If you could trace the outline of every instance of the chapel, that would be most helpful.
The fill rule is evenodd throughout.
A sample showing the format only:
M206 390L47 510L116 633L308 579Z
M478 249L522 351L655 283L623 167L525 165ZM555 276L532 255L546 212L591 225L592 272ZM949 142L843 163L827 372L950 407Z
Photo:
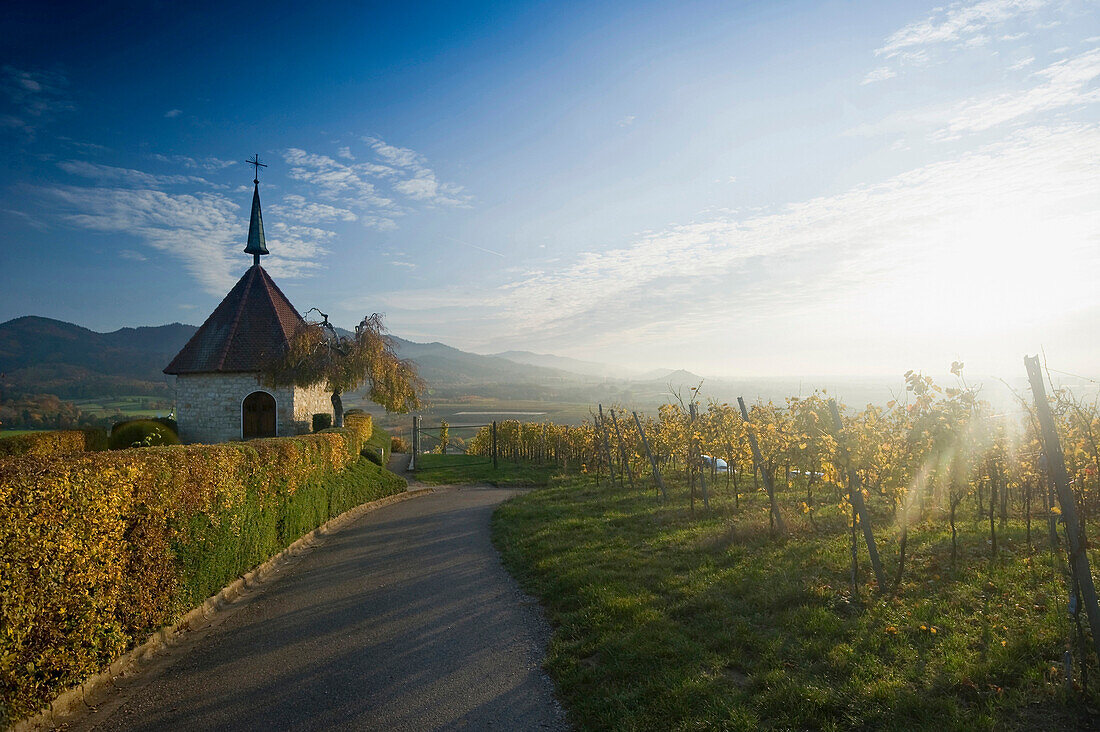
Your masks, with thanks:
M307 388L293 386L272 388L264 384L261 375L263 364L282 355L303 319L262 266L259 257L269 254L264 233L259 194L258 171L262 164L252 161L257 168L245 254L253 255L252 265L163 372L176 377L176 418L182 443L212 443L299 434L311 431L313 414L333 412L329 394L319 385Z

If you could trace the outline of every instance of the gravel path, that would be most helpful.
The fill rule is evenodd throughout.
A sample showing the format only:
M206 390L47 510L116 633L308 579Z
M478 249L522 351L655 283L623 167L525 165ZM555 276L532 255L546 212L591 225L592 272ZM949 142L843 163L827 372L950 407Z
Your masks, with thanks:
M464 728L514 730L568 728L548 678L540 668L550 631L535 602L522 593L501 565L488 533L492 509L516 491L462 486L388 506L367 514L330 538L265 587L222 614L209 626L196 632L72 728L104 730L217 729L368 729L411 730Z

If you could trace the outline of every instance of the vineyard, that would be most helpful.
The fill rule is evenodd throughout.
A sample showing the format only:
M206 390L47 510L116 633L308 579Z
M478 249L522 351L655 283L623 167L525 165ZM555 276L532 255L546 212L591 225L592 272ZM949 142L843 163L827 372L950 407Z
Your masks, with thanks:
M1098 559L1085 540L1100 511L1100 404L1043 381L1035 366L1042 388L1038 394L1020 394L1018 410L993 410L956 362L953 383L945 386L920 373L906 373L904 397L885 405L847 411L824 394L751 405L705 402L698 388L661 407L655 416L601 406L579 427L505 420L496 427L495 448L501 460L555 463L570 473L579 473L605 496L650 495L657 515L682 504L688 520L728 526L728 534L706 540L733 543L758 537L772 547L808 539L843 540L844 602L858 608L883 596L904 606L907 596L926 596L930 585L948 588L1011 567L1026 568L1029 586L986 590L985 613L1023 615L1046 627L1046 637L1020 667L1069 693L1096 688L1097 658L1088 621L1096 602L1088 561ZM485 428L469 444L469 451L487 456L494 448L493 428ZM986 632L980 643L984 659L991 641ZM932 634L943 631L929 622L919 627ZM900 623L883 632L899 633Z

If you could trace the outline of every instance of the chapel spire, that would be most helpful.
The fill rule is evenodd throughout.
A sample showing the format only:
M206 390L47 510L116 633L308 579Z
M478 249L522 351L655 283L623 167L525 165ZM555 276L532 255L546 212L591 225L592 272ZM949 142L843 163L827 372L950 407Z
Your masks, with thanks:
M263 226L261 208L258 190L258 172L261 167L268 167L259 160L258 154L246 161L255 167L254 184L254 194L252 202L251 215L247 240L247 245L243 252L253 255L255 267L259 265L259 256L269 254L266 244Z

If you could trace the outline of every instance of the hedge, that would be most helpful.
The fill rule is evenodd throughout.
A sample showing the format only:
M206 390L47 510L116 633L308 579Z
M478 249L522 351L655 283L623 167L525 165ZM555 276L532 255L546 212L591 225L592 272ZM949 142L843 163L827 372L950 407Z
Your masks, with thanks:
M61 430L33 432L0 439L0 457L6 457L26 455L40 457L89 451L107 450L107 436L105 430L88 428L83 430Z
M370 439L373 433L373 420L371 415L359 410L349 410L344 416L344 427L357 431L364 442Z
M314 435L205 446L175 446L0 460L0 728L37 711L59 692L103 668L156 629L174 621L241 574L259 564L326 520L366 501L405 490L404 481L358 457L363 442L356 430L344 429Z

